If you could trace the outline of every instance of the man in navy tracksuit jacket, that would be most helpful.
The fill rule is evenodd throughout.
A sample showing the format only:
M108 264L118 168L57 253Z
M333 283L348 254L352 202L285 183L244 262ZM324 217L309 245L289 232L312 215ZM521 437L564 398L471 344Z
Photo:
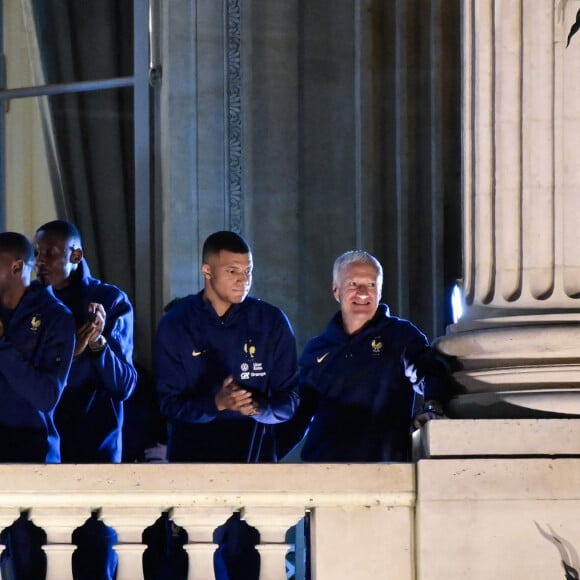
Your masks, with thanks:
M268 439L259 450L262 426L286 421L292 416L297 405L297 366L294 334L287 318L281 310L261 300L247 296L251 282L251 255L247 246L241 245L242 252L223 249L211 251L212 237L205 246L202 271L205 279L205 288L200 293L183 298L171 307L159 323L156 339L157 388L162 412L169 421L168 461L215 462L244 462L272 458L272 442ZM237 251L241 238L232 232L219 232L218 241L224 236Z
M297 405L297 364L294 334L287 318L280 309L248 295L252 277L252 255L245 240L233 232L224 231L211 234L204 243L202 254L203 291L177 301L167 312L159 323L156 338L157 388L161 410L169 422L167 459L177 462L239 462L275 460L275 445L269 435L271 425L285 421L292 416ZM214 558L216 578L231 580L257 580L259 573L259 556L255 550L256 532L234 514L215 534L214 541L220 545Z
M49 289L36 285L30 286L30 277L34 262L33 247L24 236L11 232L0 233L0 462L45 462L56 463L60 461L59 436L54 423L53 414L67 380L75 344L73 318L69 310L57 300Z
M133 309L127 295L117 287L92 277L87 263L83 257L81 238L77 228L68 222L57 220L43 225L37 231L33 242L36 253L36 265L39 281L52 286L54 293L72 312L76 321L77 335L75 353L67 385L56 411L55 419L61 438L62 461L72 463L120 462L122 457L123 401L129 397L135 387L137 376L133 363Z
M410 460L410 426L421 427L426 421L442 416L441 404L449 398L447 366L428 343L424 334L408 321L389 315L389 308L380 302L382 279L382 267L374 257L362 251L350 251L336 259L333 275L333 293L341 308L328 325L324 333L308 342L300 359L300 407L295 420L287 426L290 431L289 444L296 443L308 428L301 452L302 460L316 462L351 462L406 461ZM425 408L413 418L415 392L426 400Z
M226 462L246 462L256 422L267 424L278 423L292 417L296 404L296 356L294 338L287 319L280 310L267 303L252 297L245 298L243 302L231 306L226 317L220 318L201 292L183 299L170 309L160 323L157 335L157 356L158 390L163 414L170 420L168 455L169 461ZM214 399L228 376L234 377L236 382L250 392L260 412L251 417L236 410L218 410Z

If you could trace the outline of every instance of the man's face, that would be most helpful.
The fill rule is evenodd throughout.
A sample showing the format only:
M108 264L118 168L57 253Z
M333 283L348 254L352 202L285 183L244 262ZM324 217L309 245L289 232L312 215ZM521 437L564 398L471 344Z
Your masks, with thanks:
M60 238L52 232L45 232L41 231L37 232L33 241L33 246L35 251L37 276L42 284L49 285L58 290L67 286L69 282L68 279L71 273L76 267L82 257L82 252L79 248L74 248L71 240Z
M363 318L368 321L373 317L377 309L381 296L381 290L378 286L378 272L372 264L366 263L352 263L341 268L338 273L338 278L333 285L333 294L340 304L343 318L352 317Z
M240 254L222 250L218 254L210 256L207 263L202 264L202 271L205 281L205 294L220 316L233 304L241 303L247 296L251 287L253 263L251 254Z

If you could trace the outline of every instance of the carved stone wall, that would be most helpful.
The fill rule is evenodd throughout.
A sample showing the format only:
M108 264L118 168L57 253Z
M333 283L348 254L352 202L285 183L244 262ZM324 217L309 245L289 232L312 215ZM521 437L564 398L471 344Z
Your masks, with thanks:
M199 246L211 231L226 228L241 232L252 243L256 268L253 293L285 309L296 330L299 346L322 329L337 306L331 294L331 266L337 254L360 246L376 254L385 266L384 297L395 314L410 318L432 338L442 333L449 319L447 309L450 286L460 274L459 163L459 1L431 1L427 9L415 0L386 3L376 0L232 0L177 0L161 4L163 32L161 106L161 200L163 240L160 259L164 284L162 302L199 289ZM455 28L443 25L455 21Z

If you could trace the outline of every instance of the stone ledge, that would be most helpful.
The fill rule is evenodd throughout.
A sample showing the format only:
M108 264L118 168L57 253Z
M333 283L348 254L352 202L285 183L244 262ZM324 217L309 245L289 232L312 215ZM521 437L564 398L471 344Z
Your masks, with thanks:
M413 435L413 451L415 460L426 458L464 457L479 457L580 456L580 419L454 419L432 421Z
M415 470L412 464L162 464L9 465L0 465L0 507L27 506L93 506L123 508L133 512L137 507L164 506L170 507L230 506L236 509L247 506L300 506L306 509L318 505L333 506L410 506L415 504Z
M580 502L580 458L494 458L476 459L456 459L422 460L417 465L417 505L422 507L431 502L449 502L467 508L464 502L476 501L484 503L492 501L511 503L533 501L559 501L564 508L567 501Z

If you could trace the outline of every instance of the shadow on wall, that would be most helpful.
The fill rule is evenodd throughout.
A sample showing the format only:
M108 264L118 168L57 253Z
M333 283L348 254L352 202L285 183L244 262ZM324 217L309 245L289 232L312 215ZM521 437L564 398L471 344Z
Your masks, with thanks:
M557 535L550 526L548 526L549 532L545 531L537 522L534 522L541 535L550 542L558 549L563 567L565 572L565 580L580 580L578 555L573 545L563 538Z

